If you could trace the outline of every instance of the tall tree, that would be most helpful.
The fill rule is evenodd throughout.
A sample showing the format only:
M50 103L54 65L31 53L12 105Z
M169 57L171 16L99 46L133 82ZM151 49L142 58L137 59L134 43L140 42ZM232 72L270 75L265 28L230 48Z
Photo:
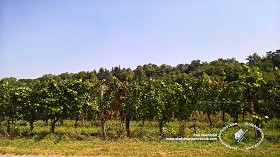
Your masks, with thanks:
M142 66L137 66L137 67L134 71L133 70L134 74L133 80L143 80L147 77L146 76L145 72Z

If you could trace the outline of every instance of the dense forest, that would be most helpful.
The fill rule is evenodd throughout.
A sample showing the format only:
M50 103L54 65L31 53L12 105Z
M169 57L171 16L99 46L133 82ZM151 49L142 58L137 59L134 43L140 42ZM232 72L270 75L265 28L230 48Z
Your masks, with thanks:
M224 115L228 114L233 118L235 122L242 121L237 115L242 115L251 114L254 122L258 127L264 119L279 118L280 108L280 49L274 52L267 52L265 56L260 56L256 53L247 57L247 63L241 63L234 59L220 59L210 62L203 62L199 60L194 60L189 64L179 64L175 67L169 65L163 64L159 66L154 64L148 64L140 65L135 69L116 67L109 69L101 68L97 71L95 70L86 72L82 71L78 73L64 73L57 75L48 74L36 79L29 79L3 78L0 82L0 123L5 121L6 127L6 131L9 135L13 121L20 119L27 121L30 126L30 131L32 131L34 126L34 122L38 120L43 120L47 123L50 122L51 132L54 132L57 122L62 122L66 119L71 119L76 121L74 128L78 127L78 121L85 120L100 120L101 136L106 137L106 121L110 119L120 120L124 125L127 136L130 136L130 120L139 120L144 124L146 120L153 120L158 121L159 134L163 135L163 124L173 119L180 121L186 121L191 119L199 112L207 115L210 127L212 124L211 115L221 114L221 118L224 122Z

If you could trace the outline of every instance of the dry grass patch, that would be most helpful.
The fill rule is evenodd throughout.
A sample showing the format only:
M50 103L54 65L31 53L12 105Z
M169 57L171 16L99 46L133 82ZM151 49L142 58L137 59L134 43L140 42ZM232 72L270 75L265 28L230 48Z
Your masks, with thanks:
M218 141L214 142L198 142L176 141L149 141L151 142L130 139L114 140L109 140L103 141L99 139L97 139L90 141L78 141L60 142L55 144L53 141L46 141L35 142L31 140L5 140L0 142L0 154L24 154L45 155L70 156L70 155L85 156L151 156L165 157L174 156L280 156L280 151L279 145L267 144L255 150L249 151L238 150L236 151L230 150L221 145ZM268 147L270 149L264 149Z

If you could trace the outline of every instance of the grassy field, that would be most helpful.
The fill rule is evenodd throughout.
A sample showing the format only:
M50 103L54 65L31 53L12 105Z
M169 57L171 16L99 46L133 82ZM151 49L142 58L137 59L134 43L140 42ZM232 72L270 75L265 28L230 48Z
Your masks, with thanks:
M260 146L252 150L246 150L242 148L235 150L231 150L223 145L218 141L167 141L166 139L159 136L158 127L158 123L154 121L150 122L146 122L144 126L141 126L141 122L132 121L131 126L131 131L132 137L130 138L125 137L125 132L119 128L120 123L116 121L108 121L107 128L108 138L105 140L101 140L99 136L99 131L98 122L87 122L83 124L80 122L79 127L75 130L73 126L74 121L68 120L61 126L57 126L55 133L53 134L49 132L49 126L46 126L44 122L40 121L36 122L34 129L31 133L29 130L29 126L23 121L19 121L15 122L11 134L7 135L5 132L5 122L1 122L0 134L1 132L0 147L0 154L21 154L67 156L153 156L226 156L280 156L280 131L279 126L280 124L278 118L264 124L262 129L265 135L264 140ZM218 133L223 124L217 120L213 127L209 127L207 122L196 122L199 134L211 134ZM178 137L179 123L175 121L169 123L165 126L164 131L166 137ZM192 122L186 122L185 137L193 137L193 133Z
M47 155L60 155L67 156L71 155L86 156L167 156L235 156L280 156L279 144L272 144L265 141L261 146L254 150L247 151L243 150L230 150L222 145L218 141L214 142L201 142L173 141L146 141L131 139L107 140L103 141L98 139L96 139L89 141L65 141L57 143L50 140L45 140L38 142L32 140L20 139L15 140L1 140L0 145L0 154L24 154Z

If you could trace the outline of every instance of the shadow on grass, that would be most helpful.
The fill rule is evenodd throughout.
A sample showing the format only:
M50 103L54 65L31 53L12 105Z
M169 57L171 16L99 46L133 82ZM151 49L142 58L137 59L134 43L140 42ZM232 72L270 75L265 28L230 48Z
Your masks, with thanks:
M32 139L37 142L39 142L45 139L49 139L54 140L54 142L55 144L60 142L61 141L65 138L65 133L59 132L52 133L48 131L41 131L43 132L36 133L33 137Z
M42 140L50 134L52 134L48 131L43 131L39 132L35 134L34 135L32 139L33 139L33 140L38 142Z

